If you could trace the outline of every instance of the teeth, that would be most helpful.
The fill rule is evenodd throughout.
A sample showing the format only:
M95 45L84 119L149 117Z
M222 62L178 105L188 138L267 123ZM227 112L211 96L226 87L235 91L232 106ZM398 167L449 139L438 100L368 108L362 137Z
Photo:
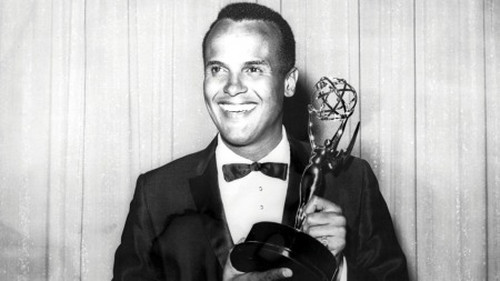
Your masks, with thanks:
M243 112L252 110L257 105L253 104L220 104L220 106L223 110L231 112Z

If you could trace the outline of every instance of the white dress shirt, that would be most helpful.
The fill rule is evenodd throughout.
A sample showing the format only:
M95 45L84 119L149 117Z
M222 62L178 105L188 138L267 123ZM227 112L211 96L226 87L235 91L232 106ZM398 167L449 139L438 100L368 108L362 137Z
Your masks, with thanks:
M287 137L286 131L283 126L282 140L268 155L258 161L259 163L270 162L276 162L283 163L288 165L286 180L271 177L257 171L254 171L244 177L228 182L223 178L222 166L226 164L241 163L250 164L254 162L235 153L224 143L219 133L218 144L216 150L216 159L218 174L218 181L223 205L229 229L234 244L242 241L248 234L253 224L263 221L267 221L281 223L283 214L289 177L290 161L290 146ZM345 257L344 257L339 269L340 271L336 279L342 281L347 281L347 274Z
M250 164L254 162L235 153L226 146L219 135L218 137L218 145L216 149L216 160L218 172L218 179L222 200L229 229L234 243L238 243L242 239L246 237L253 224L257 222L266 221L281 223L283 214L288 184L290 160L290 147L287 139L285 130L283 128L283 137L279 144L267 155L258 161L262 163L267 162L276 162L288 164L286 181L265 175L258 171L254 171L242 178L227 182L223 178L222 168L223 164L238 163Z

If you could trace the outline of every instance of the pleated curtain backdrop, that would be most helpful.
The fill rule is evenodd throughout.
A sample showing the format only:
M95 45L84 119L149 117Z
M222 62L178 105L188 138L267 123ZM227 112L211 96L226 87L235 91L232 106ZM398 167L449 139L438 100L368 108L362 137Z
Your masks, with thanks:
M203 72L201 42L204 34L220 8L231 1L224 0L148 1L126 0L1 0L0 5L0 280L110 280L112 273L113 255L118 244L137 176L141 173L206 146L216 132L205 109L202 93ZM291 24L297 39L297 65L300 71L299 91L286 112L288 131L303 138L305 121L297 122L297 106L305 104L312 85L322 76L343 77L359 91L360 102L351 124L361 120L361 132L354 153L369 161L379 180L381 189L390 209L398 236L407 256L411 280L500 280L500 3L496 0L443 1L425 0L268 0L258 2L279 11Z

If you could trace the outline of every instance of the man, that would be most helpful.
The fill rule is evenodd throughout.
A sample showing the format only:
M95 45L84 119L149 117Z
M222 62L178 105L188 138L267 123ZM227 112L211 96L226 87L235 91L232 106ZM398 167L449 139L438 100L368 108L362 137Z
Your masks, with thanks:
M225 7L207 32L203 44L203 55L205 67L204 94L207 109L219 132L217 136L206 149L179 159L139 177L120 245L115 255L114 280L280 280L294 275L290 269L278 268L263 272L242 273L236 270L228 257L233 245L244 238L254 223L260 221L274 221L292 225L298 204L300 176L308 162L309 146L288 136L282 124L284 98L293 96L299 72L295 67L295 42L290 27L280 15L265 7L256 4L238 3ZM391 219L370 167L365 161L353 157L339 174L327 174L326 179L328 187L322 198L314 197L306 208L307 215L302 231L321 241L332 253L341 265L339 278L350 280L408 280L406 261L394 234ZM241 177L231 175L231 163L263 163L278 162L282 174L269 176L266 171L253 171ZM265 164L252 164L257 167Z

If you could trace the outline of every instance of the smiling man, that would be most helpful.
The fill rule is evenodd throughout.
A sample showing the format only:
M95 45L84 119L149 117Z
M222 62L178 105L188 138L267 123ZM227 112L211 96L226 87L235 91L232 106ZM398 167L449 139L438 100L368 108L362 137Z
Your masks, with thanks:
M203 55L205 67L204 94L207 109L219 133L206 149L174 161L139 177L120 245L115 255L114 280L279 280L293 277L293 272L286 268L277 268L262 272L238 272L232 265L228 257L232 248L245 237L253 224L262 221L271 221L292 225L298 204L300 177L307 163L310 152L308 144L299 142L288 135L282 123L284 98L293 97L299 73L295 66L295 42L290 27L279 14L263 6L247 3L237 3L225 7L207 32L203 42ZM322 242L332 253L341 265L337 280L408 280L406 261L394 233L391 219L370 167L365 161L353 157L346 168L337 174L326 175L329 184L322 198L314 197L306 208L306 218L302 231ZM244 173L235 168L234 164L247 167Z
M217 22L206 39L205 54L205 78L204 85L205 101L209 112L225 144L232 150L241 156L254 161L258 161L276 147L282 138L283 101L294 94L298 73L296 68L287 69L282 65L280 56L278 56L280 45L280 32L278 28L264 21L248 20L236 21L229 19L224 19Z

